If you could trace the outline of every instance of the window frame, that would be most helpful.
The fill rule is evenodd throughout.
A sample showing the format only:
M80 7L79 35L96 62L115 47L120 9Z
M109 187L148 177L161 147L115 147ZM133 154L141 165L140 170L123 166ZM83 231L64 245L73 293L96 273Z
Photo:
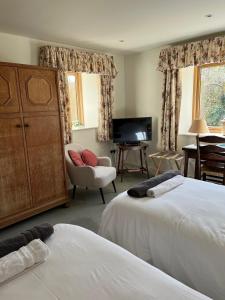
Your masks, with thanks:
M201 69L205 68L218 66L225 65L225 63L208 63L210 64L206 64L199 66L195 66L194 69L193 91L193 96L192 115L192 121L196 119L199 119L201 115L200 99L201 87ZM210 133L221 133L223 132L222 125L220 126L208 126Z

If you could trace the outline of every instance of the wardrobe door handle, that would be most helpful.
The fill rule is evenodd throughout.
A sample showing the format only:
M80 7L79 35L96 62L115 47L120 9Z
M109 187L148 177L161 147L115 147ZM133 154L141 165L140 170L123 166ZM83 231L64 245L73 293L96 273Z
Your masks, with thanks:
M24 124L24 127L27 127L25 128L29 127L29 124Z
M15 127L18 128L22 128L21 124L16 124Z

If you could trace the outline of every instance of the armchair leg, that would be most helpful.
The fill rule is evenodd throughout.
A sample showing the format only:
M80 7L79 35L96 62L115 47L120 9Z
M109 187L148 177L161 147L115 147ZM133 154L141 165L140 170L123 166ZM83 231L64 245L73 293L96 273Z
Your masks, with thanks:
M75 198L76 186L77 185L74 185L73 190L72 198L74 199Z
M105 201L102 188L99 188L101 196L103 203L104 205L105 203Z
M115 194L117 192L116 188L115 183L113 180L112 183L114 190Z

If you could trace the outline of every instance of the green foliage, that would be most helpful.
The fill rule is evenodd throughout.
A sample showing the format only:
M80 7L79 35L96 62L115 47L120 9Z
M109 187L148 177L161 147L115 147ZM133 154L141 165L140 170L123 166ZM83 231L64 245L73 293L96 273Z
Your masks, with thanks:
M221 125L221 121L224 117L224 107L221 105L217 105L215 106L211 106L206 113L206 118L207 124L209 124L211 126L219 126Z
M225 66L209 67L202 69L201 76L201 81L202 85L201 92L201 106L202 114L206 120L208 125L213 126L221 126L221 121L225 116Z

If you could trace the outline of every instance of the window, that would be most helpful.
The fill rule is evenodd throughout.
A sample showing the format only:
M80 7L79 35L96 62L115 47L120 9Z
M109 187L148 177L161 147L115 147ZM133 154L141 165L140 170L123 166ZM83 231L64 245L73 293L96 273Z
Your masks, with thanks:
M68 86L70 102L71 110L72 128L73 130L85 128L94 128L98 126L98 111L100 95L100 75L96 74L82 73L76 73L68 72L67 75Z
M225 118L225 64L208 64L200 67L195 67L194 74L194 88L193 107L193 111L192 113L193 119L201 118L205 118L211 132L222 132L221 120Z

